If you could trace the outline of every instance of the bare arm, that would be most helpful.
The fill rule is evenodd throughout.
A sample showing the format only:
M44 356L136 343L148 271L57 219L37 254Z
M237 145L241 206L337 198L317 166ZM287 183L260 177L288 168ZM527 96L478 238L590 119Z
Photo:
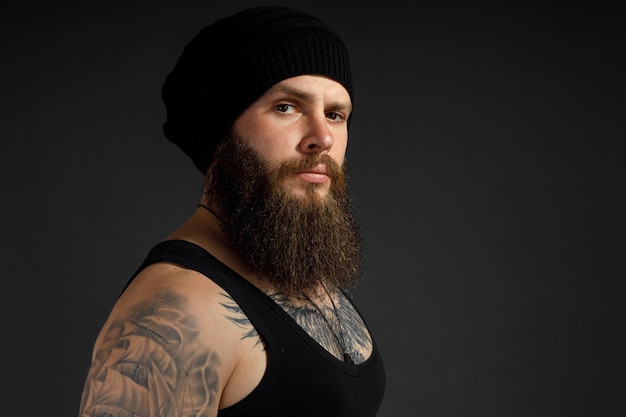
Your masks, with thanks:
M114 308L95 345L92 365L85 384L80 407L80 416L107 416L116 417L139 416L216 416L220 399L229 370L233 358L225 357L224 338L216 336L215 326L210 323L210 312L196 309L191 297L169 287L163 287L139 298L132 298L132 302L120 303Z

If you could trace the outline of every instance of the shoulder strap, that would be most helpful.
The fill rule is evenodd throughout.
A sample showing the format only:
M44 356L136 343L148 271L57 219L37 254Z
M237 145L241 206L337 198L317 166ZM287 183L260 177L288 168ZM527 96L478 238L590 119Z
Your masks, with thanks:
M274 345L276 340L274 328L278 325L273 318L263 319L262 317L274 317L273 313L269 315L259 314L259 308L268 309L275 312L282 312L281 308L260 290L255 286L198 245L182 240L166 240L153 247L148 254L143 262L129 280L122 293L139 273L148 266L160 262L170 262L198 272L202 274L225 290L237 303L257 330L269 344Z
M180 265L186 268L194 270L210 278L210 279L229 292L233 290L235 281L241 285L252 285L208 252L199 246L190 242L182 240L166 240L153 247L148 254L143 262L129 280L125 286L123 292L143 269L155 263L162 262L168 262Z

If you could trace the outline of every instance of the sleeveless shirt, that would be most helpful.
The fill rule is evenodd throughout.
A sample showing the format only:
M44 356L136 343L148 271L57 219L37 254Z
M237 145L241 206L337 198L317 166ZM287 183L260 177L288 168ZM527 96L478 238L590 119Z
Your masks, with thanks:
M201 273L214 282L229 294L243 311L266 343L268 361L265 373L257 387L244 399L218 412L218 417L281 417L286 416L309 417L374 417L381 403L385 387L385 373L379 351L374 340L372 353L366 361L358 365L342 362L327 351L302 329L289 314L265 293L199 246L183 240L168 240L158 244L150 251L145 260L130 280L127 285L147 266L159 262L170 262Z

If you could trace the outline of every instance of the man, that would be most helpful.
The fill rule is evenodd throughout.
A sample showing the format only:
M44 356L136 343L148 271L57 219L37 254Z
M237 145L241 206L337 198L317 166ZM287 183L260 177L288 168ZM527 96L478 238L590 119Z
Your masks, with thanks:
M96 341L92 365L84 388L80 412L82 416L335 416L374 417L382 399L385 381L382 363L370 333L344 291L357 281L360 263L360 241L346 190L344 162L353 97L348 54L338 35L321 20L287 8L263 7L248 9L217 21L200 32L187 46L162 88L167 112L164 134L184 151L205 176L204 196L194 215L164 241L155 246L122 293Z

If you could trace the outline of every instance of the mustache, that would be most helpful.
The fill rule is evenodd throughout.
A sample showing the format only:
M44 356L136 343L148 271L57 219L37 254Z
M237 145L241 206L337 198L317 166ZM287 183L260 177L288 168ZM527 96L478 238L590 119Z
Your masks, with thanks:
M334 183L335 182L342 180L344 176L344 170L333 158L326 154L320 155L309 155L282 162L279 166L276 172L276 180L281 180L294 175L305 170L313 168L321 164L326 167L326 173Z

